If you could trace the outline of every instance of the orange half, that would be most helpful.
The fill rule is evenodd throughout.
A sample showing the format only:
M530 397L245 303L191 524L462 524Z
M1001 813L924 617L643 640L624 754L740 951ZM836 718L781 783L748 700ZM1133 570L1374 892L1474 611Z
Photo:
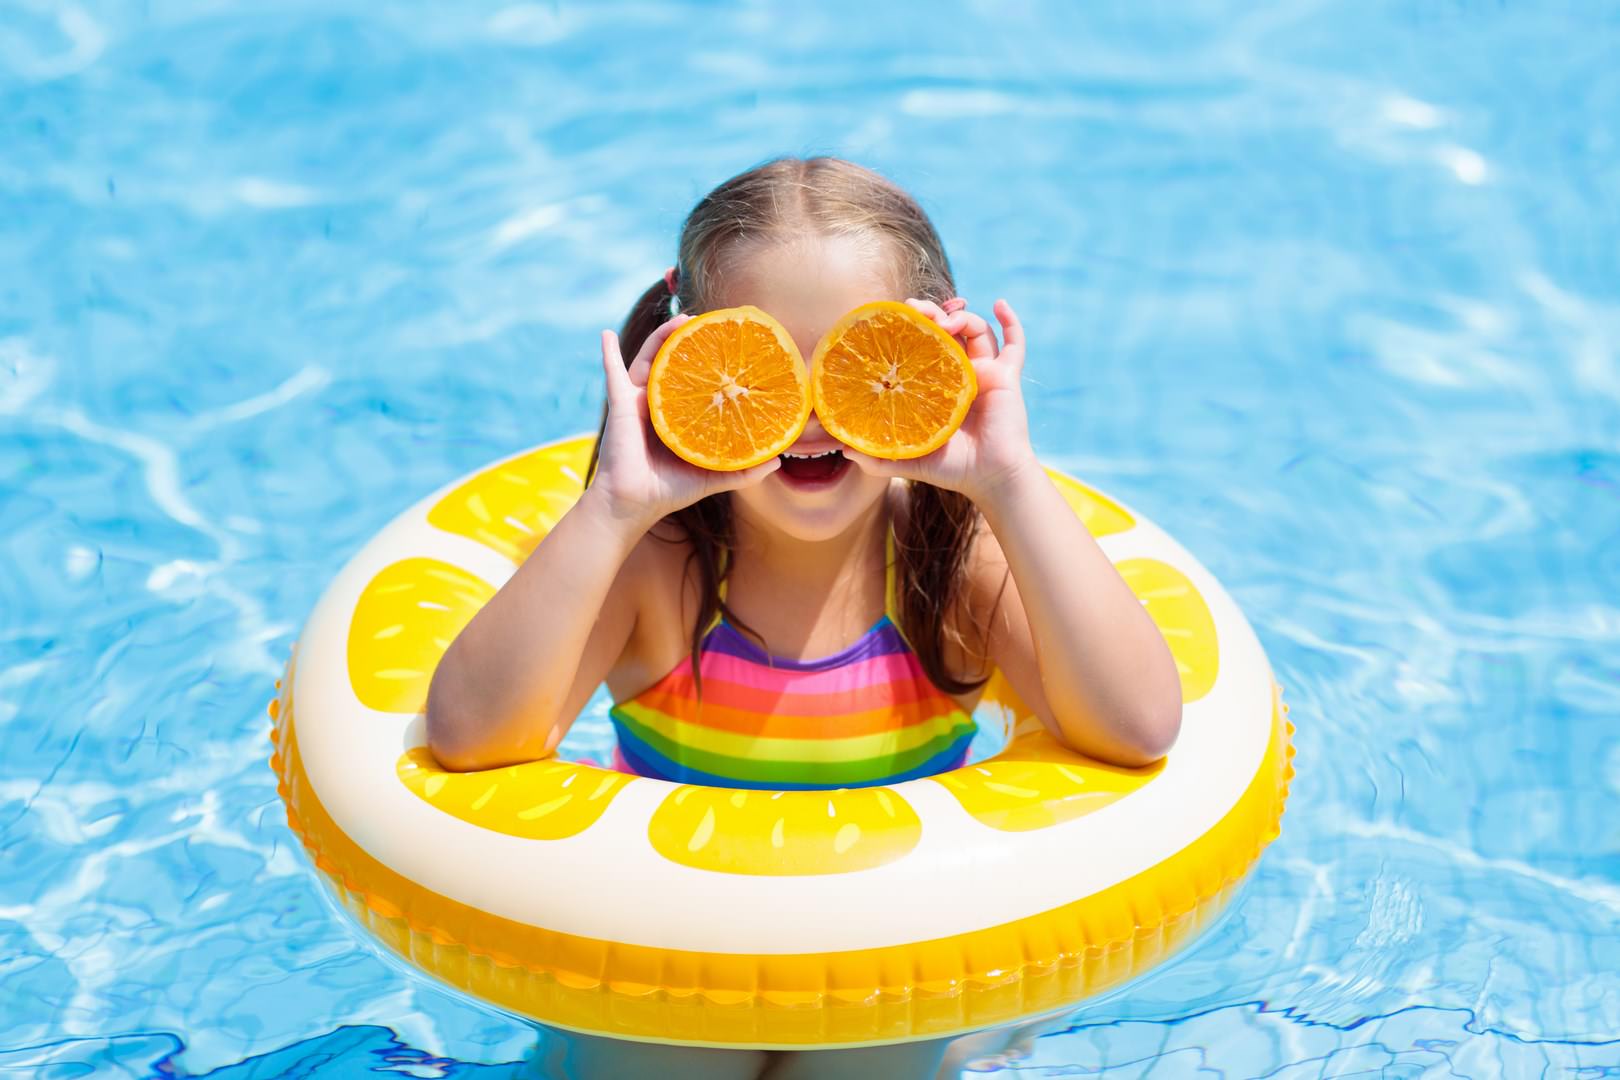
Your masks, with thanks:
M672 452L694 465L717 471L739 471L767 461L790 447L806 427L810 410L809 380L801 353L782 324L755 306L744 306L707 312L680 325L665 341L652 361L647 388L650 419L659 437Z
M860 306L843 317L821 340L811 360L811 391L818 419L835 438L859 452L886 459L918 458L941 447L962 424L978 390L975 375L961 344L926 315L900 302L880 301Z

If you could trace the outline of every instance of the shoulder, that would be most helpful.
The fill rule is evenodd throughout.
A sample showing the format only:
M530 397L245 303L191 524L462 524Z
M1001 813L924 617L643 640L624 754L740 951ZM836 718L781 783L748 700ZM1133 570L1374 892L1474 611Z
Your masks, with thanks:
M673 573L678 574L691 549L680 528L666 520L657 523L636 542L625 561L622 572L626 577L653 584Z
M971 532L960 587L957 592L959 604L976 610L988 600L993 605L994 599L1010 581L1010 571L1004 551L989 525L975 507L970 525ZM907 485L897 481L890 493L890 504L896 531L903 536L909 521L911 493Z
M642 621L665 614L676 616L683 607L692 612L698 589L698 577L693 559L693 547L678 525L665 521L657 524L639 539L626 559L620 574L622 582L635 596Z
M636 691L660 677L687 652L698 603L697 575L691 561L692 547L679 527L666 521L657 524L639 539L623 563L614 587L620 601L633 607L634 623L627 646L607 681L618 699L624 686Z

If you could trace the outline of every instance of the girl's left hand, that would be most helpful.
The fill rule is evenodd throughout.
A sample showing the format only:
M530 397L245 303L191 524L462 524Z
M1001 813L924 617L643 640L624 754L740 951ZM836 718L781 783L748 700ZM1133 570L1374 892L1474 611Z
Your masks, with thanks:
M1003 343L998 351L995 334L984 318L965 309L948 311L930 301L909 298L905 303L927 315L962 344L973 367L979 391L960 429L939 449L918 459L896 460L874 458L847 448L842 453L869 474L915 480L957 491L979 503L1021 469L1037 464L1028 435L1027 416L1021 389L1021 376L1025 355L1025 335L1016 314L1004 299L996 300L993 311L1002 328Z

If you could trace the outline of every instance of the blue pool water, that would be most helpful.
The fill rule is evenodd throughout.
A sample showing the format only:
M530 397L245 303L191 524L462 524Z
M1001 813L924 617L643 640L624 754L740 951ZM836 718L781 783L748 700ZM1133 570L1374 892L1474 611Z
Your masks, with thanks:
M1135 4L423 4L26 1L0 13L0 1073L30 1076L513 1076L537 1032L391 963L336 916L288 829L267 766L265 698L303 617L346 556L411 499L491 458L592 425L599 403L595 338L670 261L679 218L710 185L776 152L838 152L883 170L917 193L936 220L974 307L1009 296L1028 325L1033 436L1041 453L1159 520L1220 576L1249 614L1294 705L1300 769L1283 830L1229 919L1194 951L1046 1038L1000 1076L1620 1076L1620 114L1620 8L1609 2L1460 0Z

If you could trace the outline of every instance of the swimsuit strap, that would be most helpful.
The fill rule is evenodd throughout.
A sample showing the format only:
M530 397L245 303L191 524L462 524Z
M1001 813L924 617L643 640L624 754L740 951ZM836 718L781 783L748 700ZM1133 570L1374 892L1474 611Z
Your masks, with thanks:
M897 576L897 562L894 530L891 522L886 535L885 566L885 614L898 629L900 622L899 614L900 610Z
M720 580L718 586L718 596L723 605L727 591L727 573L731 556L728 549L722 553L722 563L720 567ZM705 638L719 626L724 621L722 612L718 607L709 624L705 628L703 634Z
M885 615L907 648L915 655L916 651L907 635L901 616L901 610L895 537L891 520L886 542Z

